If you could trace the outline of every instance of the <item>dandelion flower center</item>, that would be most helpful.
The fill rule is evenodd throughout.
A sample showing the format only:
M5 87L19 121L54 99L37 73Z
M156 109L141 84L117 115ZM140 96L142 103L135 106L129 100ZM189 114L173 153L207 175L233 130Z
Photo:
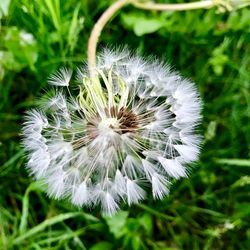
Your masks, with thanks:
M119 107L113 107L109 110L105 108L105 116L101 118L100 114L95 114L94 117L91 117L87 125L88 129L88 136L93 139L97 137L100 133L103 134L110 134L111 131L116 133L120 135L127 133L131 133L132 134L136 132L136 131L139 127L139 121L137 117L133 112L134 111L128 110L129 109L123 107L119 109L117 108Z
M103 130L111 128L112 129L118 129L119 127L119 122L116 118L112 118L113 117L109 118L105 118L102 120L101 121L98 126L98 129Z
M112 107L110 111L108 113L109 116L102 119L98 125L98 129L103 130L108 129L112 129L116 132L120 134L123 134L129 132L135 132L135 131L138 127L138 121L136 116L132 111L122 107L119 111L117 107Z

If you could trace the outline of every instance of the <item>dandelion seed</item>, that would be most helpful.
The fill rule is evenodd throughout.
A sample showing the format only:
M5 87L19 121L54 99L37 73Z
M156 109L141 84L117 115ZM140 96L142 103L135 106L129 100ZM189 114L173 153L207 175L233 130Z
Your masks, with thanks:
M64 67L60 69L55 73L50 76L48 80L48 83L52 85L59 86L68 86L72 75L72 71Z
M43 179L47 187L48 195L58 199L67 198L74 204L78 206L94 206L99 205L104 213L112 214L119 209L120 202L124 201L131 205L139 202L146 197L145 185L151 185L153 199L163 199L169 192L169 187L171 180L186 177L188 172L187 164L196 161L199 154L200 136L195 133L196 128L200 121L201 102L194 84L182 78L168 67L157 61L149 62L138 57L133 56L127 50L117 51L105 50L99 57L94 76L89 77L87 69L78 70L78 76L81 80L79 95L74 98L72 93L57 90L44 97L39 109L27 112L23 129L24 138L23 143L28 153L29 160L27 166L31 174L38 179ZM58 86L68 86L72 75L72 71L62 68L48 80L50 84Z

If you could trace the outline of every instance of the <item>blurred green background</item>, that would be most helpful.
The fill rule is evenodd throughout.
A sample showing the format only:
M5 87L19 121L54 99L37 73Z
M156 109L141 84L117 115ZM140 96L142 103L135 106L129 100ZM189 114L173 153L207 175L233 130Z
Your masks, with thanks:
M95 22L112 1L98 0L0 0L0 249L85 249L98 250L121 249L137 250L144 249L245 249L250 249L249 207L250 162L249 158L250 132L250 9L246 8L228 13L218 14L215 9L184 12L156 12L139 10L129 6L123 9L104 30L99 48L109 45L118 46L126 44L141 55L154 55L173 65L182 75L191 79L197 84L204 103L203 120L200 130L204 137L204 143L200 160L194 167L190 178L173 183L170 196L161 201L145 200L143 204L130 207L123 205L122 211L110 218L101 216L98 210L77 209L65 201L56 201L48 198L38 185L34 182L25 169L25 158L20 143L20 130L24 111L34 106L34 101L47 87L46 78L59 67L64 65L74 68L82 63L86 58L86 50L88 37Z

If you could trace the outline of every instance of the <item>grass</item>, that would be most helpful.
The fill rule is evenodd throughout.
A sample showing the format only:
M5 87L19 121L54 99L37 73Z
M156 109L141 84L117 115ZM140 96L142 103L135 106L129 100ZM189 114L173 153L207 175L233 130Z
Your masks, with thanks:
M38 182L34 182L25 169L25 157L20 145L20 134L23 112L32 107L37 96L43 93L48 75L60 66L68 65L74 68L86 59L87 38L94 23L111 1L43 0L30 1L26 0L5 0L0 2L0 187L0 249L89 249L93 250L112 249L208 249L248 249L250 241L249 220L249 188L250 180L249 173L250 161L249 157L250 133L250 77L249 73L250 61L250 29L249 20L250 12L247 8L224 14L216 14L214 10L176 13L171 12L165 13L146 12L127 7L106 27L101 38L101 46L127 44L144 56L152 54L170 63L185 76L191 79L197 84L204 103L203 118L201 132L205 138L200 161L195 165L189 179L180 180L172 185L170 196L161 201L153 201L149 199L142 204L128 208L125 204L123 210L111 218L101 216L97 210L77 209L65 201L52 200L47 197Z

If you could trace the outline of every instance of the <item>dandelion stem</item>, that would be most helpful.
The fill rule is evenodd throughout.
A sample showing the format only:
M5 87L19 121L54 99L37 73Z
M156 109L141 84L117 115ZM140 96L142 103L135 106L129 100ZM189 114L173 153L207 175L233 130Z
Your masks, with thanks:
M205 0L187 3L167 4L160 4L148 1L138 0L118 0L111 5L101 16L96 23L93 28L88 42L88 60L89 70L92 75L93 71L96 65L96 50L99 38L102 31L105 26L108 22L115 14L119 10L128 4L132 4L135 8L147 10L166 11L180 11L200 9L209 9L215 7L221 8L227 10L232 10L231 3L224 0Z
M138 2L138 1L133 3L134 7L141 9L148 10L166 11L169 10L180 11L187 10L191 10L204 8L207 9L211 8L215 6L215 1L211 0L207 0L205 1L200 1L187 3L169 4L159 4L151 2Z
M91 33L88 43L88 64L90 72L91 73L92 72L93 74L93 68L95 68L96 62L96 50L99 37L104 27L107 23L113 16L117 11L132 1L130 0L118 0L113 4L103 13L94 26L94 27Z

